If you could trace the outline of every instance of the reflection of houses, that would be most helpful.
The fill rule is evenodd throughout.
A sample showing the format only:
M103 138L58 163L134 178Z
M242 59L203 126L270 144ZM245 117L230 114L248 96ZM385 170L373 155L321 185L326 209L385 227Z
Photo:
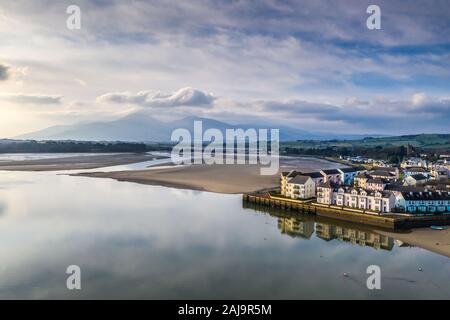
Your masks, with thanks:
M392 250L394 243L393 238L368 231L364 231L355 229L336 226L324 223L316 223L316 235L320 238L324 240L329 241L335 239L342 241L349 242L355 245L357 244L361 246L369 246L377 249Z
M398 247L403 247L401 248L408 247L415 247L415 246L408 243L404 242L400 240L395 240L395 242Z
M303 221L299 219L294 217L288 218L278 218L278 227L282 234L286 234L295 237L300 237L309 239L314 232L314 222L310 221Z

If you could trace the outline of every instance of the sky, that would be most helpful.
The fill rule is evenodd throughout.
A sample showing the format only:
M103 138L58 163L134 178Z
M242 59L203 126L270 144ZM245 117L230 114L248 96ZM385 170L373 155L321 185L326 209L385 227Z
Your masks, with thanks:
M66 0L0 0L0 137L10 137L56 125L113 120L134 112L143 112L165 121L188 116L207 117L235 124L248 123L287 125L309 131L368 134L450 133L450 0L373 1L355 0L338 1L212 0L171 1ZM381 30L371 30L366 27L367 6L377 4L381 10ZM70 30L65 24L70 15L65 12L69 5L77 5L81 10L81 30Z

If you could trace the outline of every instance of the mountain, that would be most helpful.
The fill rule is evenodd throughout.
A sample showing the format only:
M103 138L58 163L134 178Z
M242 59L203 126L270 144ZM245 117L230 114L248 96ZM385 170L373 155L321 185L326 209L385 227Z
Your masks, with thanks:
M265 126L248 124L244 125L233 125L212 119L196 117L189 117L169 122L162 122L144 113L137 112L114 121L85 123L63 126L53 126L42 130L21 135L14 138L21 139L50 140L77 140L100 141L127 141L134 142L138 141L153 142L168 142L174 129L180 128L184 128L190 131L193 137L194 121L202 121L203 132L210 128L217 128L224 134L226 129L234 129L241 128L245 130L250 128L259 129L265 128L268 129L280 129L280 141L311 140L319 140L341 138L355 138L358 136L352 135L340 136L321 133L313 133L303 130L286 126Z

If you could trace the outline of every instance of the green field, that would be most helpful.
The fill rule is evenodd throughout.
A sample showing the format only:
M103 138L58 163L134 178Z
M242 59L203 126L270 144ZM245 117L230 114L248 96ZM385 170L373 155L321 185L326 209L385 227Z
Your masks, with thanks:
M386 137L366 138L358 140L329 140L325 141L313 140L301 140L290 142L285 142L281 143L281 147L300 148L304 149L313 148L345 147L347 148L363 147L367 148L374 147L388 147L411 146L426 149L446 149L450 148L450 134L420 134L418 135L410 135Z

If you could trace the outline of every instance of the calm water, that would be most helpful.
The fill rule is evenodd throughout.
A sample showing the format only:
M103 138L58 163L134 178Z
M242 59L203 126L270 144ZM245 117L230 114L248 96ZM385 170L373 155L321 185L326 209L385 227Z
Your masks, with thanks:
M450 298L450 266L448 258L414 247L399 247L393 238L380 237L366 228L316 221L306 217L276 217L251 208L243 208L240 195L225 195L136 184L105 179L66 176L53 173L17 173L0 171L0 298L183 298L187 299L208 298L286 298L291 299L316 298ZM82 272L82 291L68 291L66 287L66 267L73 264L80 265ZM382 290L369 291L366 287L366 267L372 264L380 265L382 272ZM366 242L355 240L365 236Z

